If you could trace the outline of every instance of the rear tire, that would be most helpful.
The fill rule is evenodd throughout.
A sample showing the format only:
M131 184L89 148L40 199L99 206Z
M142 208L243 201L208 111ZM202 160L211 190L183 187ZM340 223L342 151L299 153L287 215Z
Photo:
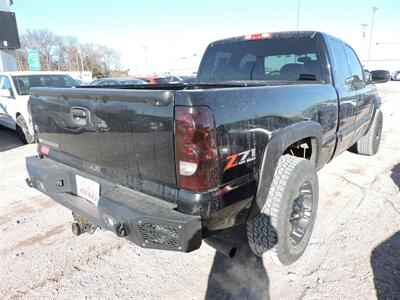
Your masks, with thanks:
M22 115L21 115L17 117L16 122L16 131L21 141L25 144L30 144L34 142L35 140L34 136L33 135L29 133L29 130L24 119Z
M249 245L254 254L261 257L269 257L275 262L279 264L288 265L297 260L304 252L309 241L315 220L318 203L318 180L314 165L311 161L304 159L288 155L284 155L279 160L269 192L265 203L260 215L247 222L247 233Z
M361 137L353 147L354 152L358 154L370 156L375 155L378 151L382 134L383 120L383 116L382 111L378 109L375 114L374 118L370 127L368 131L365 135Z

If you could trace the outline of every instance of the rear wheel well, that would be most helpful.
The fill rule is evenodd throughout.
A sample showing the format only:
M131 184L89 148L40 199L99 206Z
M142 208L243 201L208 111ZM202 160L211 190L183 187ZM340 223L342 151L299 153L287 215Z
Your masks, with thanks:
M316 163L316 139L312 137L308 137L297 141L286 148L282 155L287 155L285 154L291 155L297 157L304 158L310 160L315 163Z

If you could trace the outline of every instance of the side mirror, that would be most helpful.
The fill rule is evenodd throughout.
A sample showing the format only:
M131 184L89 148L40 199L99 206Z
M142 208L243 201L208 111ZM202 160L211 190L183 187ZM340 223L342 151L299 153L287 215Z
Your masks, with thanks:
M371 78L370 82L375 83L383 83L389 81L390 77L390 73L388 71L382 70L376 70L370 72L371 76L370 78Z
M355 79L354 76L350 76L352 77L349 77L345 79L345 85L351 87L353 86L354 80Z
M361 88L365 87L365 83L364 81L360 79L358 75L355 75L350 77L346 79L345 80L345 85L346 85L353 88L357 90L357 89L361 89Z
M10 98L11 96L11 94L9 90L7 89L0 89L0 97L6 97Z

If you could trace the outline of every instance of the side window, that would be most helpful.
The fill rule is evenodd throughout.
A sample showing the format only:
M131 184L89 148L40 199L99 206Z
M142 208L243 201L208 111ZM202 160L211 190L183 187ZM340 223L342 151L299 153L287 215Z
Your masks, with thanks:
M11 97L14 97L14 93L13 92L11 83L8 77L4 76L3 77L3 78L1 86L2 89L6 89L10 91Z
M352 75L352 76L356 77L357 76L358 77L358 81L362 81L364 80L363 73L363 69L360 63L358 58L353 49L352 50L349 46L345 45L345 50L346 54L350 67Z
M336 72L336 78L338 82L341 86L345 86L345 80L350 77L351 77L351 73L349 67L348 61L344 50L342 42L339 41L334 39L330 39L330 41L332 49L332 55L334 60L334 64Z

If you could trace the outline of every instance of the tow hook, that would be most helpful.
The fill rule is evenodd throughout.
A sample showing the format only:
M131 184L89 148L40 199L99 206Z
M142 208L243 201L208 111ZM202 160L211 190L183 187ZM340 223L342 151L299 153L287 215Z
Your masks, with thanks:
M31 186L31 188L35 186L35 184L33 180L29 178L26 178L25 181L30 188Z
M127 236L127 231L123 223L118 223L114 225L114 230L117 236L122 237Z
M72 213L74 220L74 221L71 226L72 231L74 235L78 236L84 233L86 233L93 234L97 228L97 226L96 226L91 223L85 218L75 213Z

